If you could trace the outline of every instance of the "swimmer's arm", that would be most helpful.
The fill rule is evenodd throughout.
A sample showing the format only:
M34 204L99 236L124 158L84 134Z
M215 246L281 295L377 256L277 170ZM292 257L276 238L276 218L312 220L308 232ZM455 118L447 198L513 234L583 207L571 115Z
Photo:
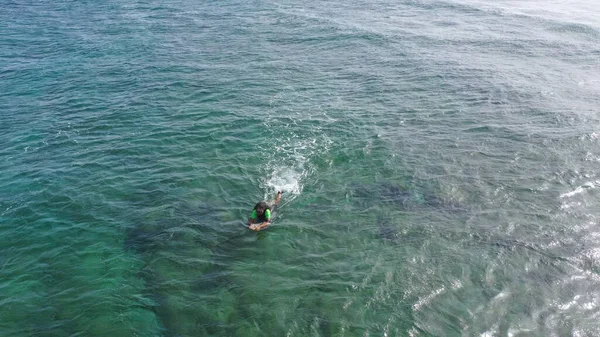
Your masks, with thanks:
M258 224L254 224L255 219L250 218L248 224L249 229L253 230L258 231L266 227L271 223L269 222L265 222Z
M258 224L254 224L255 219L250 218L248 222L248 225L249 229L253 230L258 231L269 226L270 225L270 221L268 221Z
M267 222L264 222L260 224L255 226L255 230L258 231L263 229L269 226L270 225L270 221L265 221Z

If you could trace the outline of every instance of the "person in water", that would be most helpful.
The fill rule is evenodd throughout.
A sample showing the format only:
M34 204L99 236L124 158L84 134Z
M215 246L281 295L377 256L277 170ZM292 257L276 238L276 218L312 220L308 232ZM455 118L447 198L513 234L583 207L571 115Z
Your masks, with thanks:
M269 226L271 222L271 217L272 213L276 210L281 199L283 191L278 191L276 198L272 206L269 206L266 201L262 201L256 204L252 212L248 221L248 227L252 230L259 231Z

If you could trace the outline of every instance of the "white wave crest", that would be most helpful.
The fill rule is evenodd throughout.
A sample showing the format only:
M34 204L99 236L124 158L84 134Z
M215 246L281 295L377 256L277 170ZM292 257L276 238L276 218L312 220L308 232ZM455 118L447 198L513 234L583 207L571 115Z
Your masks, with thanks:
M575 195L580 194L587 190L592 189L594 189L600 186L600 180L598 180L591 182L587 182L584 184L578 187L574 190L560 195L560 198L566 198L571 197Z

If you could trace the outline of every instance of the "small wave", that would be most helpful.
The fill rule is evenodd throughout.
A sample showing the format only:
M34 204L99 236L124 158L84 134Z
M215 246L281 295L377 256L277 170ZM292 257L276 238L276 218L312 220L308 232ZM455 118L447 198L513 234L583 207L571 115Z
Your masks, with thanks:
M580 194L587 190L592 189L594 189L600 186L600 180L598 180L591 182L587 182L584 184L578 187L574 190L560 195L560 198L568 198L578 194Z
M412 308L415 312L420 310L424 305L428 305L430 303L438 296L446 291L445 286L440 288L433 291L429 294L425 296L420 298L417 302L413 304Z

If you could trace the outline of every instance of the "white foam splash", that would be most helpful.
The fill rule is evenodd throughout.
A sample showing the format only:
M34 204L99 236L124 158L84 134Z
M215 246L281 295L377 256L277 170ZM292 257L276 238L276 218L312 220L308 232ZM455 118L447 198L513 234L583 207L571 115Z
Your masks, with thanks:
M295 194L300 194L302 188L301 183L301 179L303 175L303 172L299 172L293 167L275 167L273 171L266 181L266 185L269 191L282 191Z
M496 336L497 332L497 330L489 330L491 331L487 331L481 334L480 337L491 337Z
M277 143L271 157L267 162L265 166L266 178L262 187L265 189L265 193L271 194L279 190L292 194L285 199L291 201L290 197L298 196L302 191L304 183L315 169L312 160L316 156L327 152L331 143L330 139L326 135L315 132L309 138L303 138L295 134L288 137L281 137Z

